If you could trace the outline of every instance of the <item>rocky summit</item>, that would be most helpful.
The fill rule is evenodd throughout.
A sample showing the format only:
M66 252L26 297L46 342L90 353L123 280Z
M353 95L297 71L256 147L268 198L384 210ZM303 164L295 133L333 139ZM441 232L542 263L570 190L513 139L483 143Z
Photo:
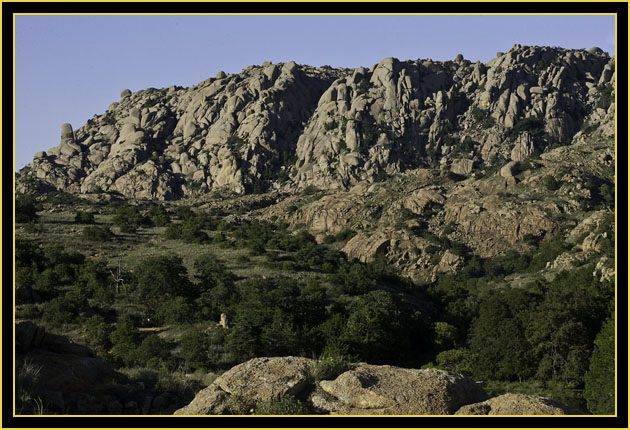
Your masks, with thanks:
M18 176L18 190L61 190L75 193L116 192L131 198L180 199L224 188L239 194L266 191L294 191L312 186L325 190L348 190L356 184L371 184L386 177L420 168L437 168L467 177L501 159L517 164L536 152L546 152L555 145L580 143L584 138L583 125L588 124L604 136L612 136L614 104L598 105L603 90L609 93L614 79L614 60L598 49L578 50L517 45L485 64L466 60L460 55L453 61L440 62L431 60L402 61L388 57L369 68L345 69L305 67L294 62L247 67L240 73L228 75L222 72L192 87L151 88L134 92L123 89L120 100L76 130L69 124L62 124L60 145L36 154L34 160ZM509 180L516 164L501 173Z

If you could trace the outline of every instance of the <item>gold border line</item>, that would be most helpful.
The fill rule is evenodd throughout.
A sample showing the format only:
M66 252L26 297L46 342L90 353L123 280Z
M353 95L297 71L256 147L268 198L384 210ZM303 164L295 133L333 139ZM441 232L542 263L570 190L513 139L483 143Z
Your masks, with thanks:
M13 13L13 20L13 173L13 283L15 287L15 203L16 183L15 160L15 106L16 94L15 90L16 80L15 61L16 51L15 44L16 16L615 16L615 166L615 303L615 415L492 415L498 417L538 417L542 418L555 417L559 418L576 417L616 417L618 413L618 387L617 324L618 320L617 309L617 220L617 175L618 171L617 158L617 133L618 129L617 86L618 81L617 64L617 13L567 13ZM15 334L15 305L16 295L13 287L13 417L18 419L22 417L145 417L244 417L248 418L283 417L275 415L268 416L236 415L120 415L16 415L15 378L16 363ZM465 418L488 417L484 415L325 415L295 415L295 417L331 417L348 418L363 417L386 418L461 417ZM587 0L558 0L562 3L593 3ZM378 0L349 0L350 3L372 3ZM324 0L316 2L297 1L299 3L335 3L335 0ZM499 0L490 0L483 3L512 3L518 0L503 2ZM140 0L141 3L148 2L161 3L169 0ZM399 0L404 3L421 3L413 0ZM6 0L1 3L21 3L20 1ZM65 0L70 3L84 3L80 0ZM227 3L239 4L241 1L228 0ZM612 3L628 3L623 0L613 0ZM545 3L545 0L533 0L532 3ZM36 0L32 3L48 3L44 0ZM117 0L105 0L104 3L115 3ZM254 3L268 3L262 0L253 0ZM191 1L203 3L217 3L212 1L208 2L193 0ZM280 0L272 3L284 3L290 0ZM438 0L438 3L449 4L449 1ZM3 349L0 345L0 357ZM0 22L0 32L3 27ZM3 206L0 201L0 211ZM2 301L0 296L0 306Z

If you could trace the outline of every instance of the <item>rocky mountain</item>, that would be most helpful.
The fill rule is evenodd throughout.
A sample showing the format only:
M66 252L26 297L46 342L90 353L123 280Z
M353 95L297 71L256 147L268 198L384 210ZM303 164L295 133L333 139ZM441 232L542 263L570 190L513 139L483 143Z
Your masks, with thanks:
M526 251L525 238L549 238L561 231L570 231L589 214L567 221L565 214L581 212L602 199L602 185L614 190L614 60L598 48L580 50L516 45L487 63L471 63L460 55L453 61L385 59L369 68L347 69L317 68L291 63L254 65L228 77L223 72L193 87L123 91L120 100L76 130L64 123L59 146L35 155L34 161L17 174L17 192L61 190L86 196L107 192L137 199L194 199L210 207L229 203L245 206L255 217L285 221L293 227L304 226L319 238L351 229L359 232L343 249L350 257L369 262L381 253L407 276L430 282L438 273L456 271L462 258L445 251L438 262L432 259L434 243L423 232L456 240L484 259L513 250ZM599 261L607 277L613 276L610 261ZM566 255L550 269L568 267ZM544 182L553 180L558 189L547 189ZM588 258L587 250L577 260Z
M19 174L17 191L54 189L77 193L114 191L131 198L179 199L225 188L238 194L271 190L294 191L312 186L326 190L346 190L359 183L369 184L392 175L421 167L445 169L467 177L500 159L519 163L536 152L545 152L555 145L573 143L583 135L579 130L587 123L606 136L612 136L614 104L597 106L603 95L610 101L615 61L596 47L588 51L516 45L485 64L469 62L460 55L453 61L440 62L429 60L401 61L389 57L371 67L354 69L317 68L289 63L246 67L241 73L228 75L222 72L190 88L147 89L135 92L124 90L119 101L112 103L104 114L96 116L75 131L69 123L62 126L60 145L35 155L34 161Z

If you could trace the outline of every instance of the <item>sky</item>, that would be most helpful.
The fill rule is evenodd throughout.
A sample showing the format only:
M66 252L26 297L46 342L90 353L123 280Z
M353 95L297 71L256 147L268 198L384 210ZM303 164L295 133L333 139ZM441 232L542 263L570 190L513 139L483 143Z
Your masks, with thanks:
M615 38L614 16L260 16L47 16L15 16L15 166L17 170L31 162L34 154L59 145L61 124L69 121L76 130L96 114L103 114L112 102L119 100L121 91L126 88L135 91L150 87L161 88L173 85L192 86L223 70L227 73L237 73L248 66L288 61L315 66L329 65L335 67L369 67L384 58L452 60L460 53L468 60L486 62L495 57L498 51L508 51L514 44L550 46L577 49L598 46L613 55Z

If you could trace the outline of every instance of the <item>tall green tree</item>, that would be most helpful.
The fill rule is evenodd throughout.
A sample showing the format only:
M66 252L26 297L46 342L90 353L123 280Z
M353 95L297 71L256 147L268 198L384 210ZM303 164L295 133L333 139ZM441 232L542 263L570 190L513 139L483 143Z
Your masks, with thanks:
M615 333L614 320L610 318L605 321L601 330L594 341L595 347L590 360L589 368L584 377L585 386L584 393L588 409L594 414L615 414Z

